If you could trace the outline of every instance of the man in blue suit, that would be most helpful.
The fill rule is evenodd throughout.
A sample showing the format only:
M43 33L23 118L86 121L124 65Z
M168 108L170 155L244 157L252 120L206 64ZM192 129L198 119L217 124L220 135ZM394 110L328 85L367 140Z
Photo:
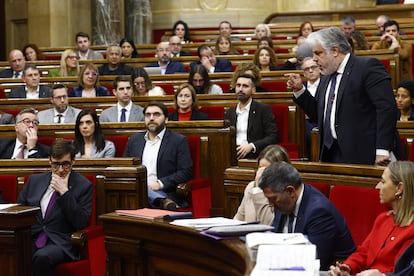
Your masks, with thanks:
M217 59L211 47L206 44L203 44L199 46L197 50L199 58L199 61L192 62L189 67L192 67L198 64L202 64L208 71L209 73L226 72L232 72L232 64L230 61L222 59Z
M302 233L307 236L310 242L316 245L317 249L317 255L320 260L320 270L328 270L330 265L349 256L355 249L355 245L350 232L343 217L329 199L316 189L309 185L303 184L299 172L291 165L285 162L277 162L270 165L263 173L259 185L268 199L270 205L274 207L275 214L273 224L277 232L285 233L290 232Z
M188 142L185 136L168 130L165 125L168 121L168 111L165 105L160 102L152 101L145 106L144 111L144 121L147 128L147 132L141 132L130 137L126 146L124 157L139 157L147 170L148 200L152 207L170 210L176 210L179 206L184 204L183 199L179 198L175 192L178 184L188 182L192 176L192 161Z
M148 64L147 67L160 67L161 71L161 74L185 73L184 65L180 62L176 62L171 60L171 50L169 42L162 42L157 45L156 54L155 56L158 58L158 62L153 62Z

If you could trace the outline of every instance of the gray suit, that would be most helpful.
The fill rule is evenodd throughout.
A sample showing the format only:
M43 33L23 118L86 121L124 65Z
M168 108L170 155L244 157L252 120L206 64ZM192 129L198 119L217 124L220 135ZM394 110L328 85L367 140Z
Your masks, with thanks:
M54 119L55 113L56 112L54 108L50 108L50 109L43 110L39 112L38 113L38 119L41 124L53 124L55 123ZM71 106L68 106L66 112L64 119L64 123L75 123L78 115L81 110L82 109L75 108Z
M100 116L100 122L119 122L117 105L115 105L102 111L102 112ZM144 119L143 109L142 107L138 105L132 104L129 117L128 122L141 121L145 120Z
M104 59L103 55L101 53L93 51L94 50L89 49L87 56L87 60L102 59ZM78 56L80 56L78 50Z
M12 90L8 96L8 98L27 98L25 86L20 86L22 87L17 87L13 89ZM51 96L51 88L47 86L44 86L40 85L39 88L39 98L50 98Z

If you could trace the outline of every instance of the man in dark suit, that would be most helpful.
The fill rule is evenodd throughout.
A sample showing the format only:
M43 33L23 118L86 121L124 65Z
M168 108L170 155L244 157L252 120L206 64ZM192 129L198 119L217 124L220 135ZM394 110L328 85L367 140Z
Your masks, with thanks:
M252 94L255 93L255 80L251 75L243 74L237 78L235 90L236 95L239 102L237 106L230 109L226 112L225 117L236 129L237 159L248 158L257 158L258 154L268 145L278 143L278 132L273 113L271 109L268 105L252 100Z
M148 64L147 67L160 67L161 71L161 74L185 73L184 65L180 62L176 62L171 60L171 50L169 42L162 42L157 45L156 53L155 56L156 56L158 60L157 62L153 62Z
M217 59L211 47L206 44L203 44L199 46L197 50L199 58L199 61L195 61L190 64L190 68L198 64L202 64L208 71L209 73L224 72L231 72L233 71L232 67L232 63L230 61L222 59Z
M174 210L178 209L178 204L186 204L175 193L178 184L188 182L192 176L192 163L188 141L183 135L170 131L165 127L168 120L168 111L165 105L159 102L153 101L146 105L144 109L144 121L147 128L147 132L141 132L130 137L126 146L124 157L140 157L143 165L147 168L148 200L152 207Z
M45 145L38 143L38 139L37 135L39 120L38 122L37 111L33 108L27 108L20 111L16 117L15 129L16 131L16 139L8 138L0 138L0 159L14 159L37 158L44 158L48 157L49 148Z
M377 59L353 56L350 46L345 36L339 28L331 27L312 33L306 41L313 47L314 59L321 69L323 75L314 98L303 85L302 80L298 74L288 74L287 86L293 89L295 102L299 104L312 121L318 122L320 137L320 160L326 162L369 164L376 164L385 165L394 158L392 152L396 144L396 115L397 110L389 75L382 64Z
M169 43L171 51L171 56L174 57L191 56L191 54L185 51L182 51L182 39L179 37L175 35L174 35L169 38Z
M106 54L108 63L104 64L98 68L99 72L99 75L131 75L133 68L130 66L126 64L121 62L122 60L122 50L120 46L116 45L110 45L107 49Z
M349 256L355 249L355 245L349 230L343 217L327 197L311 186L303 183L299 172L291 165L283 161L274 163L264 170L259 185L268 199L270 205L274 207L275 215L273 223L276 232L287 233L302 233L307 236L310 242L316 245L317 249L317 255L320 260L320 270L329 270L329 265L334 264L338 260L342 260Z
M85 177L76 172L72 171L72 167L75 157L75 149L71 141L65 140L58 140L51 146L50 155L51 172L32 175L29 178L18 198L18 203L28 206L39 206L41 210L36 217L36 223L31 227L33 241L32 252L32 275L52 275L53 268L60 263L79 260L79 252L71 245L71 234L74 232L86 227L89 223L92 205L92 185Z
M23 54L20 50L16 49L14 49L9 52L8 60L11 68L7 69L4 70L0 72L0 78L21 78L23 69L25 67L26 63L25 58Z
M39 71L36 66L32 64L29 64L24 67L23 72L22 78L26 85L14 88L12 90L8 97L9 98L26 98L30 99L45 98L51 98L51 87L39 85L40 79L40 75Z

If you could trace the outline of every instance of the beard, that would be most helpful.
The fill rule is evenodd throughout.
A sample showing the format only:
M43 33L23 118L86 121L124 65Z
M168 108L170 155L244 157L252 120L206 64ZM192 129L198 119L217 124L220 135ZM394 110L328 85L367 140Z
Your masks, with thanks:
M249 100L250 98L251 97L243 93L237 93L237 100L241 102L242 103L247 103Z
M204 90L202 86L194 86L194 88L196 92L196 94L204 94Z
M148 132L149 132L154 135L158 135L165 127L166 126L165 122L162 123L158 125L158 124L151 122L146 125L147 127Z

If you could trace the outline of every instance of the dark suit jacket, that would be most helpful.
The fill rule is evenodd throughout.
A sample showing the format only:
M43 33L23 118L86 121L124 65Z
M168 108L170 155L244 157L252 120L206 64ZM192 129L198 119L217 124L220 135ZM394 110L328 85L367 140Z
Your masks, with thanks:
M192 176L192 161L188 143L186 137L180 134L170 131L167 129L161 143L157 159L157 177L164 185L163 190L168 193L174 193L178 184L186 182L190 180ZM141 132L130 137L126 146L124 154L125 157L137 157L142 158L143 151L146 143L144 138L145 132Z
M278 131L273 113L271 109L268 105L252 100L249 113L248 125L247 132L247 139L249 143L253 143L256 148L256 153L249 153L245 158L256 158L259 154L267 145L274 144L278 143ZM237 122L236 107L231 107L225 114L225 119L229 120L232 126L236 127Z
M101 86L99 85L95 87L96 96L110 96L111 94L108 89L105 86ZM79 86L76 86L72 88L69 93L69 97L82 97L83 88Z
M0 72L0 78L12 78L13 76L13 70L11 69L6 69Z
M190 120L209 120L209 118L207 114L199 111L197 110L193 110L191 115ZM169 113L169 117L168 115L170 121L178 121L178 112L179 111L175 110L171 113Z
M73 260L79 259L79 253L71 246L71 234L74 232L86 227L89 223L92 205L92 191L93 187L87 179L79 173L72 171L69 177L69 191L62 196L58 195L50 213L44 220L40 212L36 215L37 222L32 227L32 236L34 241L43 229L48 237L54 244L58 246ZM37 174L30 176L22 191L18 197L18 203L29 206L40 206L40 201L50 183L51 177L51 172L47 173Z
M232 67L232 63L230 61L223 59L218 59L217 57L216 61L215 70L214 72L231 72L233 71ZM201 62L199 61L195 61L190 64L190 68L191 68L196 65L201 64Z
M399 258L395 266L394 273L388 274L386 275L405 276L414 276L414 242L410 244Z
M25 98L27 97L26 94L25 86L22 86L12 89L8 97L9 98ZM51 88L49 87L40 85L39 90L39 98L50 98L51 96Z
M376 149L393 150L395 146L396 120L396 105L391 86L390 77L382 64L376 59L351 55L345 69L338 89L335 126L339 151L335 153L335 162L343 163L374 164L376 156ZM311 120L318 123L320 136L321 161L334 161L325 159L323 148L323 125L325 105L325 96L330 76L323 76L321 80L314 99L308 90L295 100L304 110Z
M11 159L13 154L16 143L16 139L4 138L0 138L0 159ZM49 147L38 142L34 148L38 151L28 156L30 158L45 158L49 157Z
M165 74L166 74L185 73L184 65L180 62L170 61L167 66ZM159 67L159 66L158 62L151 62L153 63L149 63L146 67Z
M132 72L133 68L130 66L123 63L120 63L117 68L118 69L112 70L111 71L108 64L105 64L103 65L98 68L99 72L99 75L130 75Z
M340 259L344 259L350 255L355 249L355 245L345 220L333 204L329 200L328 198L310 185L304 184L304 190L302 200L298 212L294 232L306 235L311 242L316 245L318 258L320 259L320 270L329 270L329 265ZM281 213L275 209L275 214L273 225L277 230L281 220Z

